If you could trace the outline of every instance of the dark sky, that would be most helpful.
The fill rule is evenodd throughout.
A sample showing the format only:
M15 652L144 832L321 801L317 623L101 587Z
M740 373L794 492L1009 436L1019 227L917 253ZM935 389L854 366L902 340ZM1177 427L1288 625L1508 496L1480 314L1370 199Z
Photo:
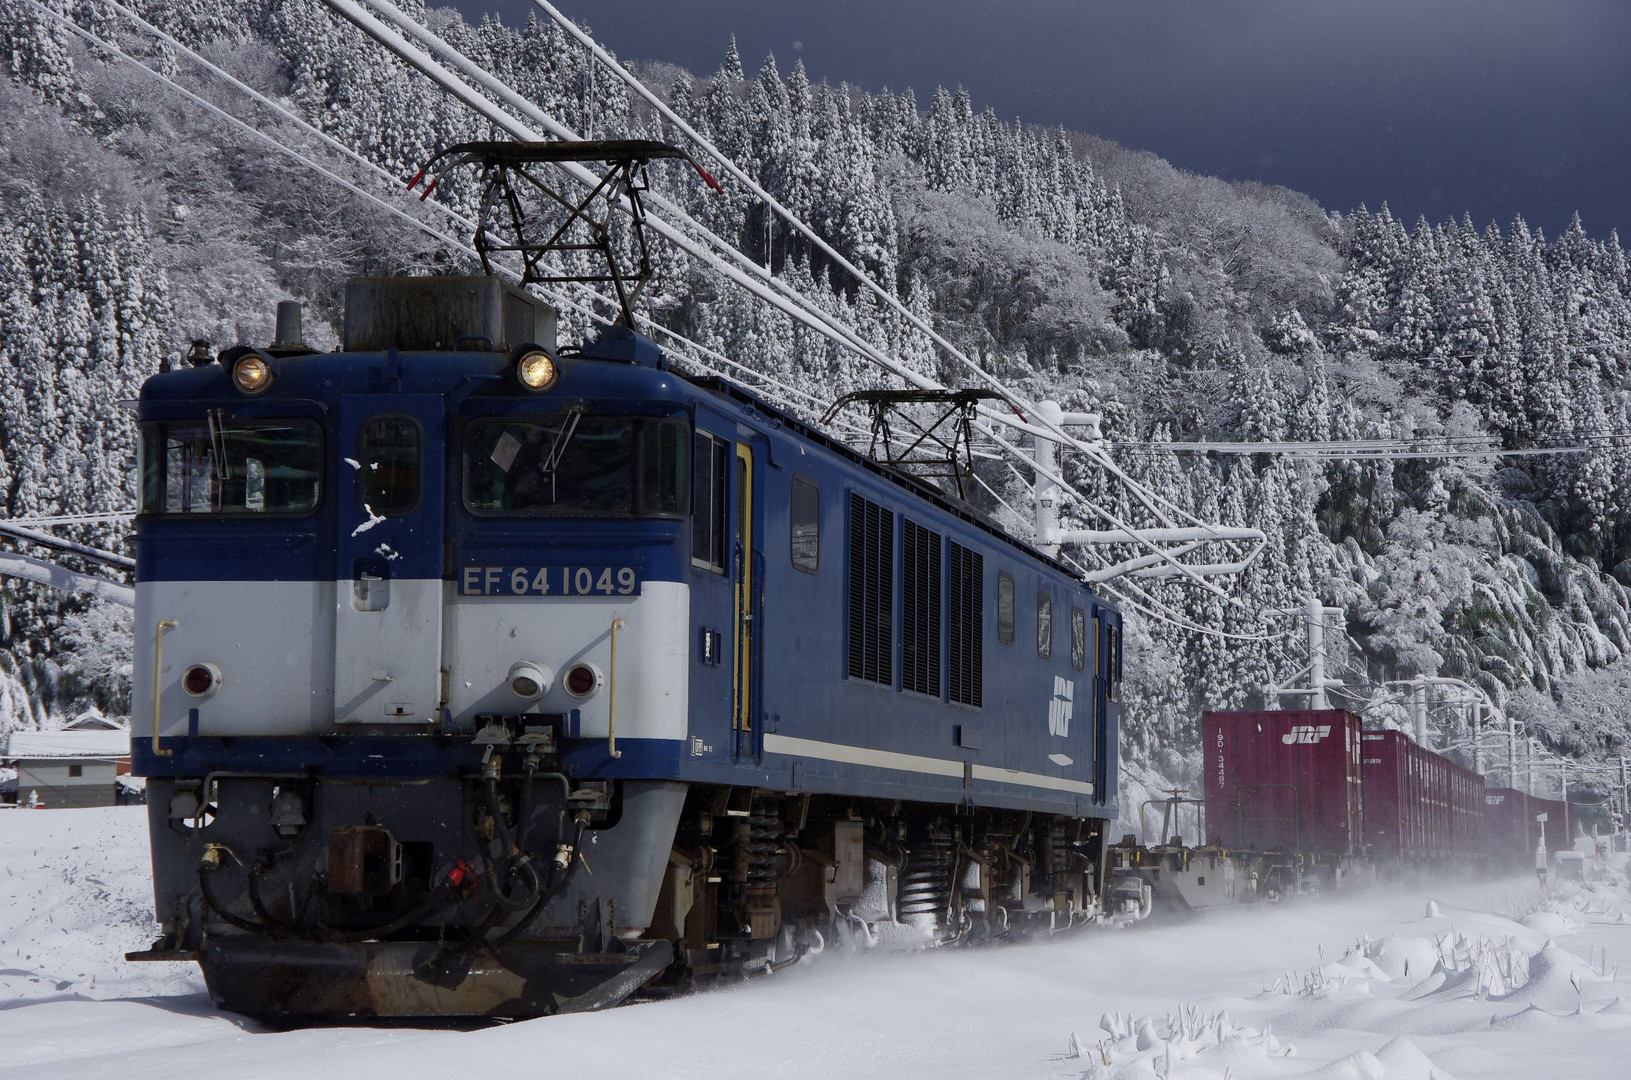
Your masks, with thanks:
M1331 210L1387 203L1409 222L1422 213L1434 221L1469 210L1480 227L1492 218L1504 226L1518 213L1555 236L1577 208L1590 234L1601 238L1616 226L1631 244L1631 0L705 0L558 0L557 7L590 27L619 57L676 62L701 75L715 71L734 32L750 77L772 50L785 77L800 56L814 81L849 82L868 89L913 87L923 108L936 85L968 87L977 109L990 105L1002 118L1082 129L1163 156L1179 167L1232 179L1254 179L1306 191ZM517 24L534 8L528 0L452 0L469 18L493 9Z

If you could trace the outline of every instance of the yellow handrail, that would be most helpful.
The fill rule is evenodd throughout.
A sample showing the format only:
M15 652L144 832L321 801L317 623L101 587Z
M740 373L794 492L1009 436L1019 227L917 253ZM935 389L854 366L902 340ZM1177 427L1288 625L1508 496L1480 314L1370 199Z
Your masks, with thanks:
M154 754L160 756L173 756L173 750L160 747L160 719L162 651L164 631L168 629L176 628L178 624L173 620L161 620L156 624L153 681L153 725L152 748Z
M616 759L621 757L621 752L616 748L615 717L617 678L617 633L625 624L625 620L618 618L612 621L610 636L609 694L608 711L608 751L611 758Z

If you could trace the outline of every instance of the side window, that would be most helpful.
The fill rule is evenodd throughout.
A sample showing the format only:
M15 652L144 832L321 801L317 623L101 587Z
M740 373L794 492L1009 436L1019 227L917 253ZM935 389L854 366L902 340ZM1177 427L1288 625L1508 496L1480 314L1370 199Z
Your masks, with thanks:
M794 476L791 487L790 510L790 551L792 566L801 571L814 574L819 567L820 532L820 495L818 486L802 477Z
M722 574L726 572L728 485L730 462L729 448L726 442L699 430L694 437L692 519L692 564Z
M1073 606L1070 611L1070 659L1072 668L1079 671L1084 670L1086 659L1086 624L1085 615L1082 609Z
M1052 649L1052 635L1053 623L1051 595L1044 591L1040 591L1037 598L1037 655L1042 658L1050 658Z
M997 631L999 641L1004 644L1013 644L1015 633L1015 587L1013 579L1007 572L999 573L997 604Z
M358 435L358 472L357 497L363 509L371 515L390 517L406 515L419 505L421 486L421 429L416 421L407 417L383 416L372 418L362 425Z

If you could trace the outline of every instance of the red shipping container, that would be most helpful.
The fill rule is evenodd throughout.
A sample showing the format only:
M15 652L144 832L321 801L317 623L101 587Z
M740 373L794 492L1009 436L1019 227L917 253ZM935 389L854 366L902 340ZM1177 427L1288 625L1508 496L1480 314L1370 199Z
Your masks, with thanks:
M1481 848L1483 810L1483 778L1417 744L1398 731L1369 730L1362 733L1365 841L1376 858L1447 857L1458 853L1471 855Z
M1522 859L1532 857L1543 835L1548 854L1572 847L1573 833L1569 807L1562 801L1537 797L1509 788L1490 788L1485 792L1485 827L1486 849L1491 855L1501 858ZM1537 823L1536 816L1546 814L1547 822Z
M1238 851L1295 851L1345 855L1355 854L1363 844L1361 789L1361 725L1357 716L1344 710L1211 711L1203 714L1203 757L1209 842Z

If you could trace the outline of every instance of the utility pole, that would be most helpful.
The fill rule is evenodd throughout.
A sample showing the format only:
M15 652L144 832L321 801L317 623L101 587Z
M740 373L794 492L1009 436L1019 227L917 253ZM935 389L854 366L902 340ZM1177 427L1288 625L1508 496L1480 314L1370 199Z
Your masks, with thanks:
M1430 748L1427 730L1427 685L1418 682L1412 685L1412 700L1417 744L1425 748Z
M1484 707L1482 700L1473 700L1472 705L1473 772L1483 775L1482 720Z
M1346 614L1342 608L1326 607L1317 595L1308 597L1301 613L1307 624L1308 665L1292 675L1288 681L1294 683L1304 675L1308 676L1308 688L1283 685L1277 682L1265 684L1264 689L1268 708L1278 710L1280 697L1307 697L1310 710L1325 710L1331 707L1326 690L1344 686L1344 680L1330 678L1326 676L1327 658L1325 643L1325 619L1332 617L1342 617ZM1275 614L1292 615L1295 611L1284 611Z
M1088 582L1100 581L1127 574L1143 578L1160 578L1183 574L1196 578L1232 574L1245 570L1266 541L1260 529L1199 523L1184 525L1167 522L1162 527L1136 528L1116 521L1114 528L1103 530L1060 529L1061 494L1059 485L1051 478L1060 475L1060 440L1051 433L1067 427L1085 428L1084 441L1103 448L1102 417L1096 413L1065 412L1055 400L1038 401L1032 416L1040 427L1028 424L1032 441L1031 453L1035 468L1033 487L1033 519L1036 548L1051 557L1058 558L1064 543L1115 547L1131 545L1141 549L1128 559L1086 575ZM1217 543L1256 545L1250 555L1225 562L1189 562L1182 558Z
M1324 629L1325 608L1317 596L1310 596L1307 605L1309 664L1310 709L1323 711L1330 706L1326 695Z
M1034 477L1034 522L1037 546L1045 554L1054 558L1059 557L1061 545L1056 539L1059 529L1059 495L1057 486L1050 477L1059 473L1060 454L1058 441L1039 432L1033 435L1033 456L1037 466ZM1035 413L1038 420L1049 429L1056 430L1062 426L1064 413L1057 401L1045 400L1037 403Z
M1508 787L1516 791L1517 751L1517 723L1514 719L1508 718Z
M1620 767L1620 778L1621 832L1625 830L1627 819L1631 817L1631 759L1622 754L1619 759Z

